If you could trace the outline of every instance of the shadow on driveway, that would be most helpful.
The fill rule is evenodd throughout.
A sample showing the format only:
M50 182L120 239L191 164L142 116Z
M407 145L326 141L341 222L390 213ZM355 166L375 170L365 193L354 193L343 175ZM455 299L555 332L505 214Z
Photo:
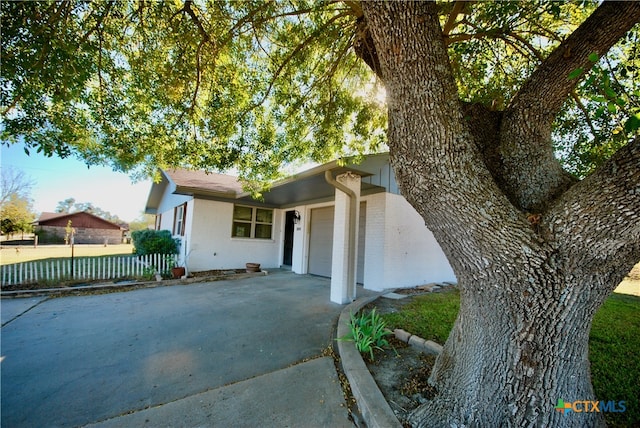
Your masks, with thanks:
M268 276L234 281L223 281L137 290L124 293L57 298L43 301L2 327L1 399L2 427L75 426L88 424L166 403L282 369L306 359L319 356L330 343L336 320L343 306L329 302L329 279L278 272Z

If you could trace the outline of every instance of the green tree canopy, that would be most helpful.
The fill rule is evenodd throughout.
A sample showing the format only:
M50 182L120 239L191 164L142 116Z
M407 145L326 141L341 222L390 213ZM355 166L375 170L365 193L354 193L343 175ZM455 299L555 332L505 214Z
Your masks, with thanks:
M361 11L358 2L291 1L201 1L175 2L2 2L2 78L3 143L23 142L25 149L66 156L74 153L92 164L111 164L115 169L150 176L160 167L177 166L207 169L237 168L247 178L274 178L282 164L311 159L322 162L338 155L352 155L385 149L384 91L359 56L372 47L363 33ZM596 6L594 2L545 3L529 2L440 3L441 20L462 101L480 102L493 109L502 109L530 73ZM575 174L585 174L636 133L639 107L637 27L604 56L594 56L594 68L583 84L574 91L556 125L557 152Z
M7 200L1 206L1 227L2 233L11 235L18 232L32 232L32 224L36 217L32 205L31 199L20 195L16 193L12 193Z
M2 167L1 180L0 210L1 216L1 229L3 234L12 234L18 232L30 232L32 228L32 223L35 219L35 215L32 204L31 192L34 182L24 171L10 167Z

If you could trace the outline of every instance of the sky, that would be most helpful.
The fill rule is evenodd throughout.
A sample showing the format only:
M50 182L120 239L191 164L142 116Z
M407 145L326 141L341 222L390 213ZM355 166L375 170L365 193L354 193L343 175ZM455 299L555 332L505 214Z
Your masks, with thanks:
M152 182L147 180L134 183L127 174L116 172L107 167L91 166L89 169L85 163L73 157L62 159L55 157L49 158L32 150L27 156L21 143L8 146L0 145L0 167L10 167L22 171L35 182L31 192L34 210L38 213L55 211L59 202L73 197L77 203L91 202L94 206L115 215L125 221L130 222L138 218L143 212Z

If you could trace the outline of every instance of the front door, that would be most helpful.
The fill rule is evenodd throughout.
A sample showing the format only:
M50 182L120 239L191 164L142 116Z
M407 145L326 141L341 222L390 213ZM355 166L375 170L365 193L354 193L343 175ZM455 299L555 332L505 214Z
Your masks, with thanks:
M286 266L291 266L292 264L293 245L294 239L294 231L295 225L294 221L295 215L295 211L287 211L285 217L284 240L284 246L283 244L284 251L283 260L282 264Z

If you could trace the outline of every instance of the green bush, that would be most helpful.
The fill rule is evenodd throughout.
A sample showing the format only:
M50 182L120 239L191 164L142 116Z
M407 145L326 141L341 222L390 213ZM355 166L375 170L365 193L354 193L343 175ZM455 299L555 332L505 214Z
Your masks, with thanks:
M132 232L132 239L134 247L134 252L136 255L159 254L176 254L179 252L180 244L180 240L172 237L170 232L166 230L162 230L158 231L154 230L141 230Z

